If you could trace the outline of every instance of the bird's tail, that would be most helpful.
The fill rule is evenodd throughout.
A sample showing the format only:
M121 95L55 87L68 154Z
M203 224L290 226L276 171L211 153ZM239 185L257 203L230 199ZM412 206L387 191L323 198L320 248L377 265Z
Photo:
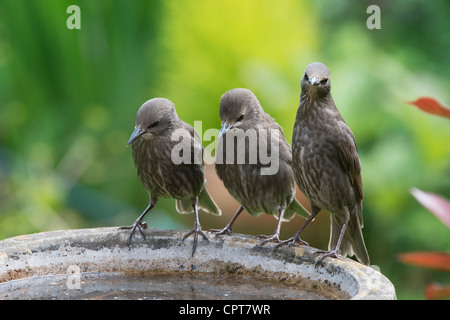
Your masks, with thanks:
M207 188L204 188L198 197L198 206L206 212L215 215L219 216L221 215L221 211L220 209L212 199L206 189Z
M359 221L358 215L354 212L352 212L343 238L341 244L340 248L342 256L351 256L355 255L359 262L366 265L370 265L370 259L365 244L362 232L363 223ZM330 231L329 250L334 249L337 243L341 229L341 225L331 214L330 218L331 222Z
M198 196L198 208L206 212L217 216L221 215L221 211L212 199L206 189L207 188L203 188L203 189ZM176 210L180 213L184 214L188 214L194 212L192 204L192 200L189 198L185 198L187 199L176 200Z
M307 210L294 198L294 199L285 211L283 218L284 221L288 221L292 219L295 213L307 219L310 215L310 212Z

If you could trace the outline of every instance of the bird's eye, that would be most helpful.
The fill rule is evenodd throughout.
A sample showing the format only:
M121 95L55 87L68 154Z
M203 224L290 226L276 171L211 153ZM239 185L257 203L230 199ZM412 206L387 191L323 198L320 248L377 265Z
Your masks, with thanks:
M242 121L244 117L244 115L239 116L236 120L236 122Z
M153 128L159 125L159 121L155 121L155 122L148 126L148 130L149 129Z
M329 79L323 79L319 82L323 85L326 85L327 84L327 80Z
M305 72L304 77L304 78L306 81L310 79L309 78L307 74Z

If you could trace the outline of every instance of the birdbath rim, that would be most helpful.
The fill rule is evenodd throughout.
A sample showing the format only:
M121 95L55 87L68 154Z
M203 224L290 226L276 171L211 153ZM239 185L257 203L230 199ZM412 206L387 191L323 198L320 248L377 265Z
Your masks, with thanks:
M111 272L140 276L174 272L217 275L231 274L244 276L253 279L290 283L295 286L310 286L330 293L338 299L396 299L395 289L391 282L380 272L350 259L341 257L339 259L325 258L318 268L314 264L321 256L314 254L318 249L305 246L291 247L283 247L273 253L273 245L258 246L260 240L254 236L239 234L216 237L209 232L209 242L199 241L196 254L191 256L191 239L181 240L186 230L174 230L150 228L144 230L146 240L138 235L134 237L131 246L126 245L129 232L118 231L116 227L79 229L50 231L13 237L0 241L0 298L4 293L2 288L17 280L59 274L68 276L68 267L74 265L80 267L82 272L92 272L96 271Z

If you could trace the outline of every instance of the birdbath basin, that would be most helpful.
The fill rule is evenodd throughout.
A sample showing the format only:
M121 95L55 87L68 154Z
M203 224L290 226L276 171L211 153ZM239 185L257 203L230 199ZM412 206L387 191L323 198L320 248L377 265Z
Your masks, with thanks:
M115 228L85 229L52 231L14 237L0 241L0 299L248 299L396 299L395 291L391 282L378 271L346 258L337 259L327 258L316 268L315 263L320 256L314 254L317 249L310 247L283 247L273 253L273 245L257 246L260 240L252 236L238 234L216 237L209 232L210 242L199 240L196 254L192 257L192 238L181 241L186 230L145 229L146 240L137 233L133 239L131 246L127 245L128 231L119 231Z

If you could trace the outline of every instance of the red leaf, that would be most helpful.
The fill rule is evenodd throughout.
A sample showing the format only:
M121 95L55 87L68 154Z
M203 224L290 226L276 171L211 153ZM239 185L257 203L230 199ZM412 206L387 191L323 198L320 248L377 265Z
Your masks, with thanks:
M416 198L416 200L424 206L428 210L432 213L446 225L450 230L450 202L445 198L435 194L427 192L422 191L416 188L412 188L410 191L412 195Z
M429 300L436 299L442 299L446 298L446 299L450 298L450 286L448 285L441 285L437 283L431 283L426 287L425 292L425 298Z
M413 252L411 253L403 253L398 255L398 260L405 263L417 266L429 268L439 270L450 272L450 254L441 252Z
M429 97L422 97L415 100L417 101L408 102L406 103L417 106L420 109L428 113L444 117L450 119L450 109L447 108L443 106L438 102L434 99Z

